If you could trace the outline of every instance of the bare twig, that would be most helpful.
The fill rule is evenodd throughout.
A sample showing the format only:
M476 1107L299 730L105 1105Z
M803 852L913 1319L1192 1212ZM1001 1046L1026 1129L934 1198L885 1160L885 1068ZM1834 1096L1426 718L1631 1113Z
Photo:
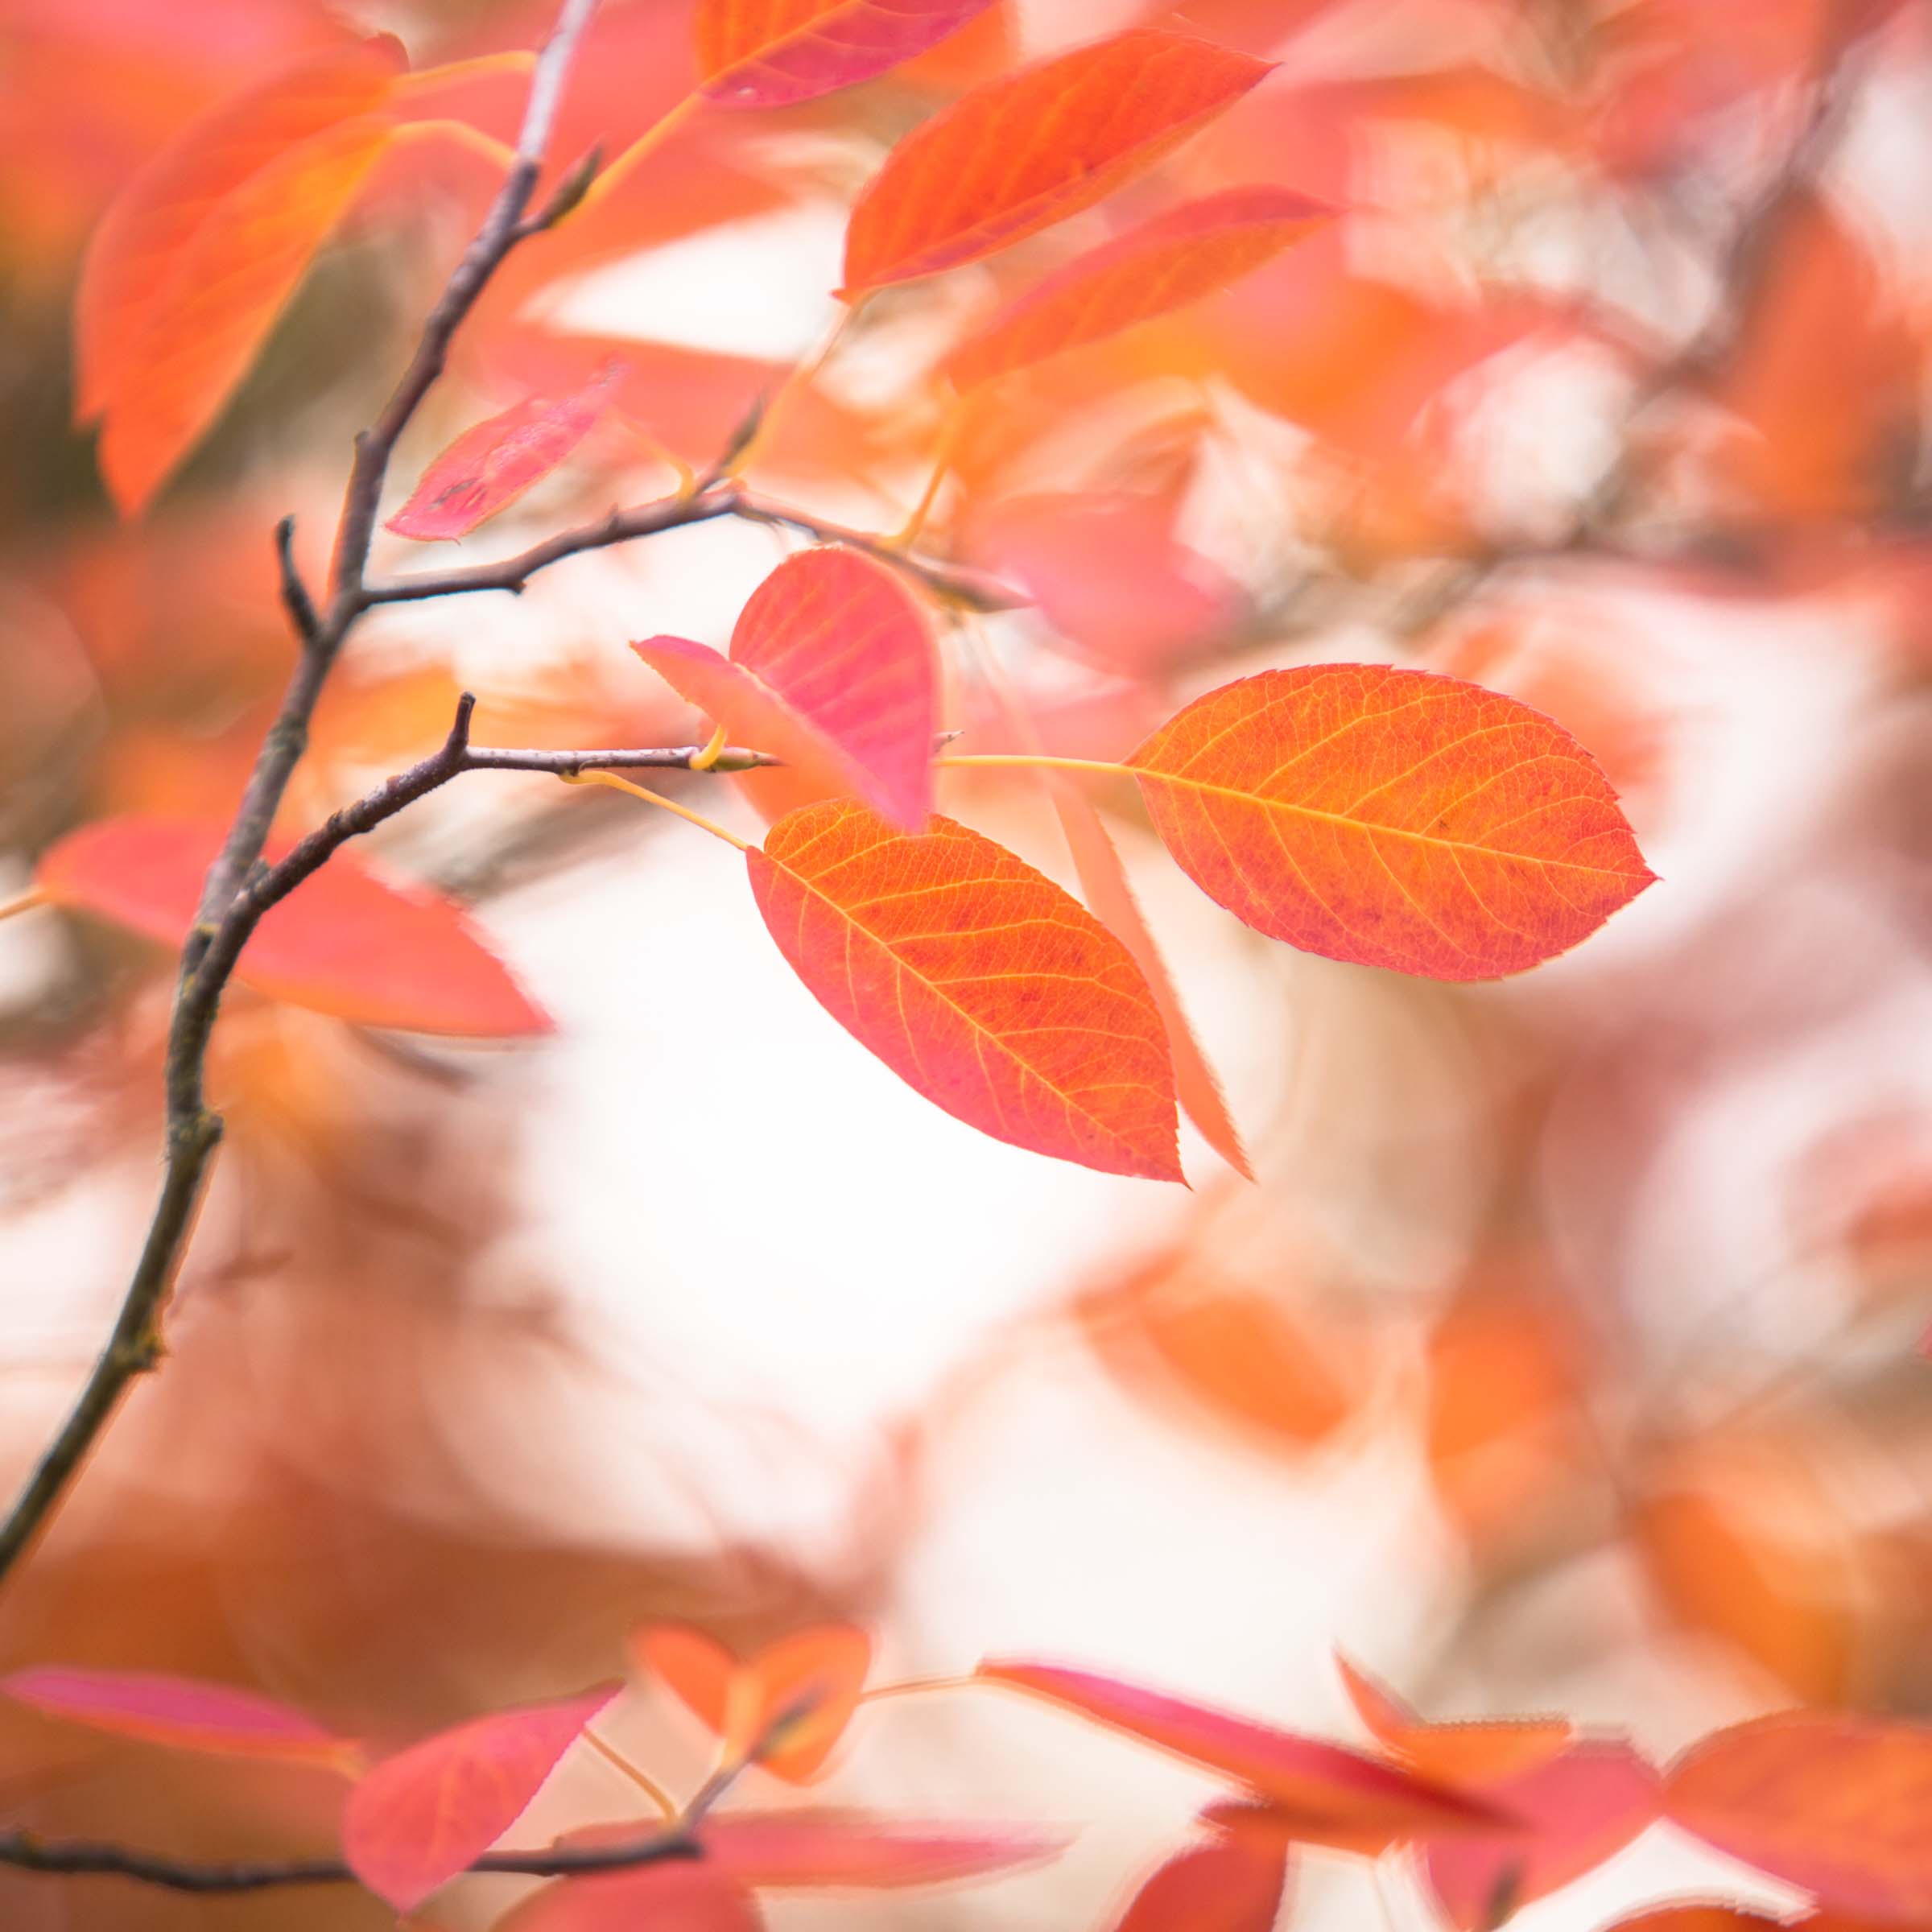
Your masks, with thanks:
M47 1840L17 1830L0 1834L0 1865L34 1873L118 1876L175 1892L205 1895L235 1894L294 1888L361 1883L344 1860L326 1857L219 1862L188 1861L95 1841ZM626 1843L485 1854L466 1868L466 1874L505 1874L540 1877L564 1877L633 1868L667 1861L701 1858L703 1848L682 1823Z
M160 1195L113 1332L71 1412L0 1528L0 1579L23 1554L50 1516L134 1378L156 1366L163 1351L159 1326L223 1127L205 1104L204 1070L208 1042L233 961L260 914L242 897L297 763L304 753L314 709L345 638L366 605L362 580L379 500L394 446L443 369L452 336L501 262L526 233L523 223L573 52L592 14L597 0L565 0L553 33L536 60L514 166L426 322L411 363L372 429L358 439L335 546L328 610L319 613L294 562L292 525L286 520L276 532L283 597L299 645L298 658L275 721L266 735L225 843L207 876L183 954L165 1059L165 1166Z

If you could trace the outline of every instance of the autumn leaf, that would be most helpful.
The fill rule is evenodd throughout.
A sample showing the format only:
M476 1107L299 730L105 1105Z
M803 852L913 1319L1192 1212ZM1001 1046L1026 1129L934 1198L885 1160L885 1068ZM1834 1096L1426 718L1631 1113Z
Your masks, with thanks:
M1484 1787L1525 1773L1557 1757L1573 1740L1575 1728L1567 1718L1554 1717L1439 1724L1424 1723L1413 1710L1338 1653L1335 1662L1352 1704L1377 1743L1393 1757L1432 1778L1450 1785Z
M90 241L76 298L73 328L76 420L91 420L142 374L142 352L155 303L175 275L184 251L231 195L271 162L320 134L380 109L403 64L400 43L385 36L311 56L204 115L134 176L103 217Z
M1232 283L1335 216L1335 208L1289 189L1261 186L1236 188L1187 203L1079 258L1041 281L987 321L947 358L943 369L955 386L964 390L1188 304Z
M435 1736L375 1765L353 1786L344 1810L342 1839L345 1857L359 1880L405 1915L489 1849L517 1820L584 1728L619 1694L617 1686L605 1686L572 1699L501 1711Z
M639 657L741 745L776 754L808 782L837 796L854 791L904 829L917 832L931 808L931 755L938 706L938 663L927 622L909 589L894 572L852 550L828 545L803 551L779 565L746 604L734 629L729 658L689 640L659 636L633 645Z
M697 58L705 97L722 105L772 108L804 101L868 80L919 55L986 10L994 0L701 0L692 21Z
M1714 1901L1690 1901L1655 1907L1617 1921L1604 1932L1794 1932L1793 1922L1752 1911L1744 1907ZM1808 1927L1812 1921L1802 1922Z
M753 1889L894 1889L975 1879L1038 1864L1059 1856L1068 1841L1064 1835L1018 1826L932 1824L852 1812L793 1810L730 1813L712 1818L699 1833L706 1860L740 1884Z
M477 424L455 440L428 467L407 503L384 526L393 533L420 541L460 539L511 504L568 458L594 427L624 369L613 359L580 390L561 396L530 398Z
M727 1762L756 1761L775 1776L793 1781L807 1781L821 1769L856 1710L871 1662L872 1642L866 1631L851 1624L835 1623L808 1627L775 1641L745 1662L700 1629L679 1624L648 1624L633 1636L632 1653L639 1669L659 1679L720 1738Z
M385 107L402 60L395 42L385 39L308 62L195 125L134 180L97 231L84 275L75 318L80 414L103 417L99 455L103 476L123 514L136 514L208 427L246 371L316 252L387 146L394 126Z
M1263 1843L1237 1831L1180 1851L1157 1869L1135 1893L1113 1932L1274 1932L1287 1885L1289 1851L1286 1843Z
M917 129L897 147L855 205L846 236L844 297L975 261L1097 202L1127 180L1151 167L1207 121L1249 91L1269 71L1271 64L1192 37L1140 28L1077 48L983 85Z
M1156 829L1181 867L1216 901L1268 935L1334 958L1442 979L1471 980L1520 972L1577 943L1653 880L1607 782L1589 756L1554 722L1512 699L1431 673L1371 665L1332 665L1265 672L1208 692L1156 732L1130 758Z
M1431 1843L1425 1850L1424 1874L1428 1885L1455 1932L1485 1932L1496 1922L1499 1901L1513 1910L1581 1877L1630 1843L1658 1817L1661 1796L1658 1776L1648 1762L1620 1739L1583 1739L1533 1768L1482 1786L1480 1795L1521 1823L1517 1830Z
M0 1678L0 1695L43 1714L123 1736L206 1754L345 1766L358 1749L354 1742L332 1733L303 1712L252 1691L164 1674L54 1666L35 1666Z
M1932 1839L1925 1823L1932 1814L1932 1726L1827 1711L1792 1711L1745 1722L1707 1736L1677 1761L1667 1775L1664 1807L1672 1822L1732 1856L1818 1897L1822 1905L1847 1913L1906 1923L1932 1920Z
M758 909L787 961L828 1012L903 1079L946 1111L1002 1141L1109 1172L1179 1180L1174 1077L1159 1014L1140 971L1121 943L1066 893L992 840L938 815L918 835L901 834L865 807L847 799L805 808L785 817L747 857Z
M495 1923L493 1932L762 1932L765 1922L752 1897L741 1885L708 1863L680 1860L627 1870L568 1879L545 1886Z
M1235 1779L1268 1804L1242 1826L1265 1831L1281 1818L1286 1836L1351 1843L1365 1836L1386 1843L1443 1833L1493 1832L1510 1814L1496 1806L1430 1782L1393 1764L1114 1678L1061 1666L997 1660L980 1664L978 1676L1055 1702L1090 1719Z
M340 852L262 919L236 966L236 977L270 997L363 1025L475 1038L511 1038L549 1031L550 1022L521 990L459 905L422 888L386 885ZM43 853L35 877L48 902L109 919L165 944L179 947L192 926L204 877L227 833L217 822L129 817L83 826ZM291 849L290 840L270 840L262 856L272 865Z

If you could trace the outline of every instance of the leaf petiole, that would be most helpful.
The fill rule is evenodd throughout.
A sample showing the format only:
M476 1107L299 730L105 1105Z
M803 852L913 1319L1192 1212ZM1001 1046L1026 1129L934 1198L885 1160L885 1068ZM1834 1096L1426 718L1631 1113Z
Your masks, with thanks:
M597 770L557 775L567 784L597 784L625 793L663 809L703 829L743 852L750 849L749 844L714 821L672 800L609 772Z

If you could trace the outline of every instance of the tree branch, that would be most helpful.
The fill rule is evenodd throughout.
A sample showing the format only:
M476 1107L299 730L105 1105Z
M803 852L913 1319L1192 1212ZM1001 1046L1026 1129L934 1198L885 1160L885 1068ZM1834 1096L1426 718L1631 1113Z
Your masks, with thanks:
M530 230L523 222L574 51L593 13L597 0L564 0L556 25L535 63L514 166L425 323L414 357L373 428L358 438L335 545L328 613L319 613L294 562L291 521L276 531L283 595L299 651L275 720L265 737L229 832L206 877L182 956L165 1059L165 1167L159 1198L113 1332L68 1418L0 1528L0 1579L19 1561L52 1513L133 1380L156 1366L163 1350L158 1324L184 1250L223 1124L205 1105L204 1071L207 1045L229 972L262 909L245 905L242 886L255 868L295 766L305 752L314 709L344 640L365 606L362 579L381 493L394 444L444 367L451 338L505 257Z
M0 1832L0 1865L39 1874L118 1876L180 1893L204 1895L239 1894L279 1889L361 1883L347 1864L336 1857L197 1863L92 1841L43 1840L28 1832ZM700 1858L703 1852L683 1820L650 1836L621 1844L485 1854L466 1868L466 1874L503 1874L555 1878L634 1868L666 1861Z

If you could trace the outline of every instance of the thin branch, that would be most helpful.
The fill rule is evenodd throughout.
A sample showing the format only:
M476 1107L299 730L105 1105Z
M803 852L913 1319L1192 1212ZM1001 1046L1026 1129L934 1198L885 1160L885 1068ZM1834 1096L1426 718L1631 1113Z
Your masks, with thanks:
M290 1888L359 1884L356 1873L341 1859L327 1857L220 1862L189 1861L94 1841L45 1840L18 1831L0 1834L0 1865L39 1874L118 1876L179 1893L204 1895L239 1894ZM702 1857L701 1847L681 1821L669 1828L622 1844L485 1854L461 1874L502 1874L557 1878L634 1868L663 1862Z
M426 322L413 357L374 427L358 439L336 541L328 613L318 612L293 559L293 522L285 519L276 532L283 596L299 647L275 720L264 737L233 824L205 880L183 952L165 1059L165 1166L160 1195L113 1331L65 1422L0 1527L0 1579L22 1558L54 1510L134 1379L157 1366L163 1349L159 1327L222 1133L222 1121L205 1105L204 1071L208 1042L233 962L264 909L243 886L254 871L295 767L306 750L312 714L343 642L364 607L362 579L379 499L394 444L444 367L451 338L506 254L518 243L573 52L593 13L597 0L565 0L554 31L536 60L514 167ZM466 711L454 736L466 736Z

